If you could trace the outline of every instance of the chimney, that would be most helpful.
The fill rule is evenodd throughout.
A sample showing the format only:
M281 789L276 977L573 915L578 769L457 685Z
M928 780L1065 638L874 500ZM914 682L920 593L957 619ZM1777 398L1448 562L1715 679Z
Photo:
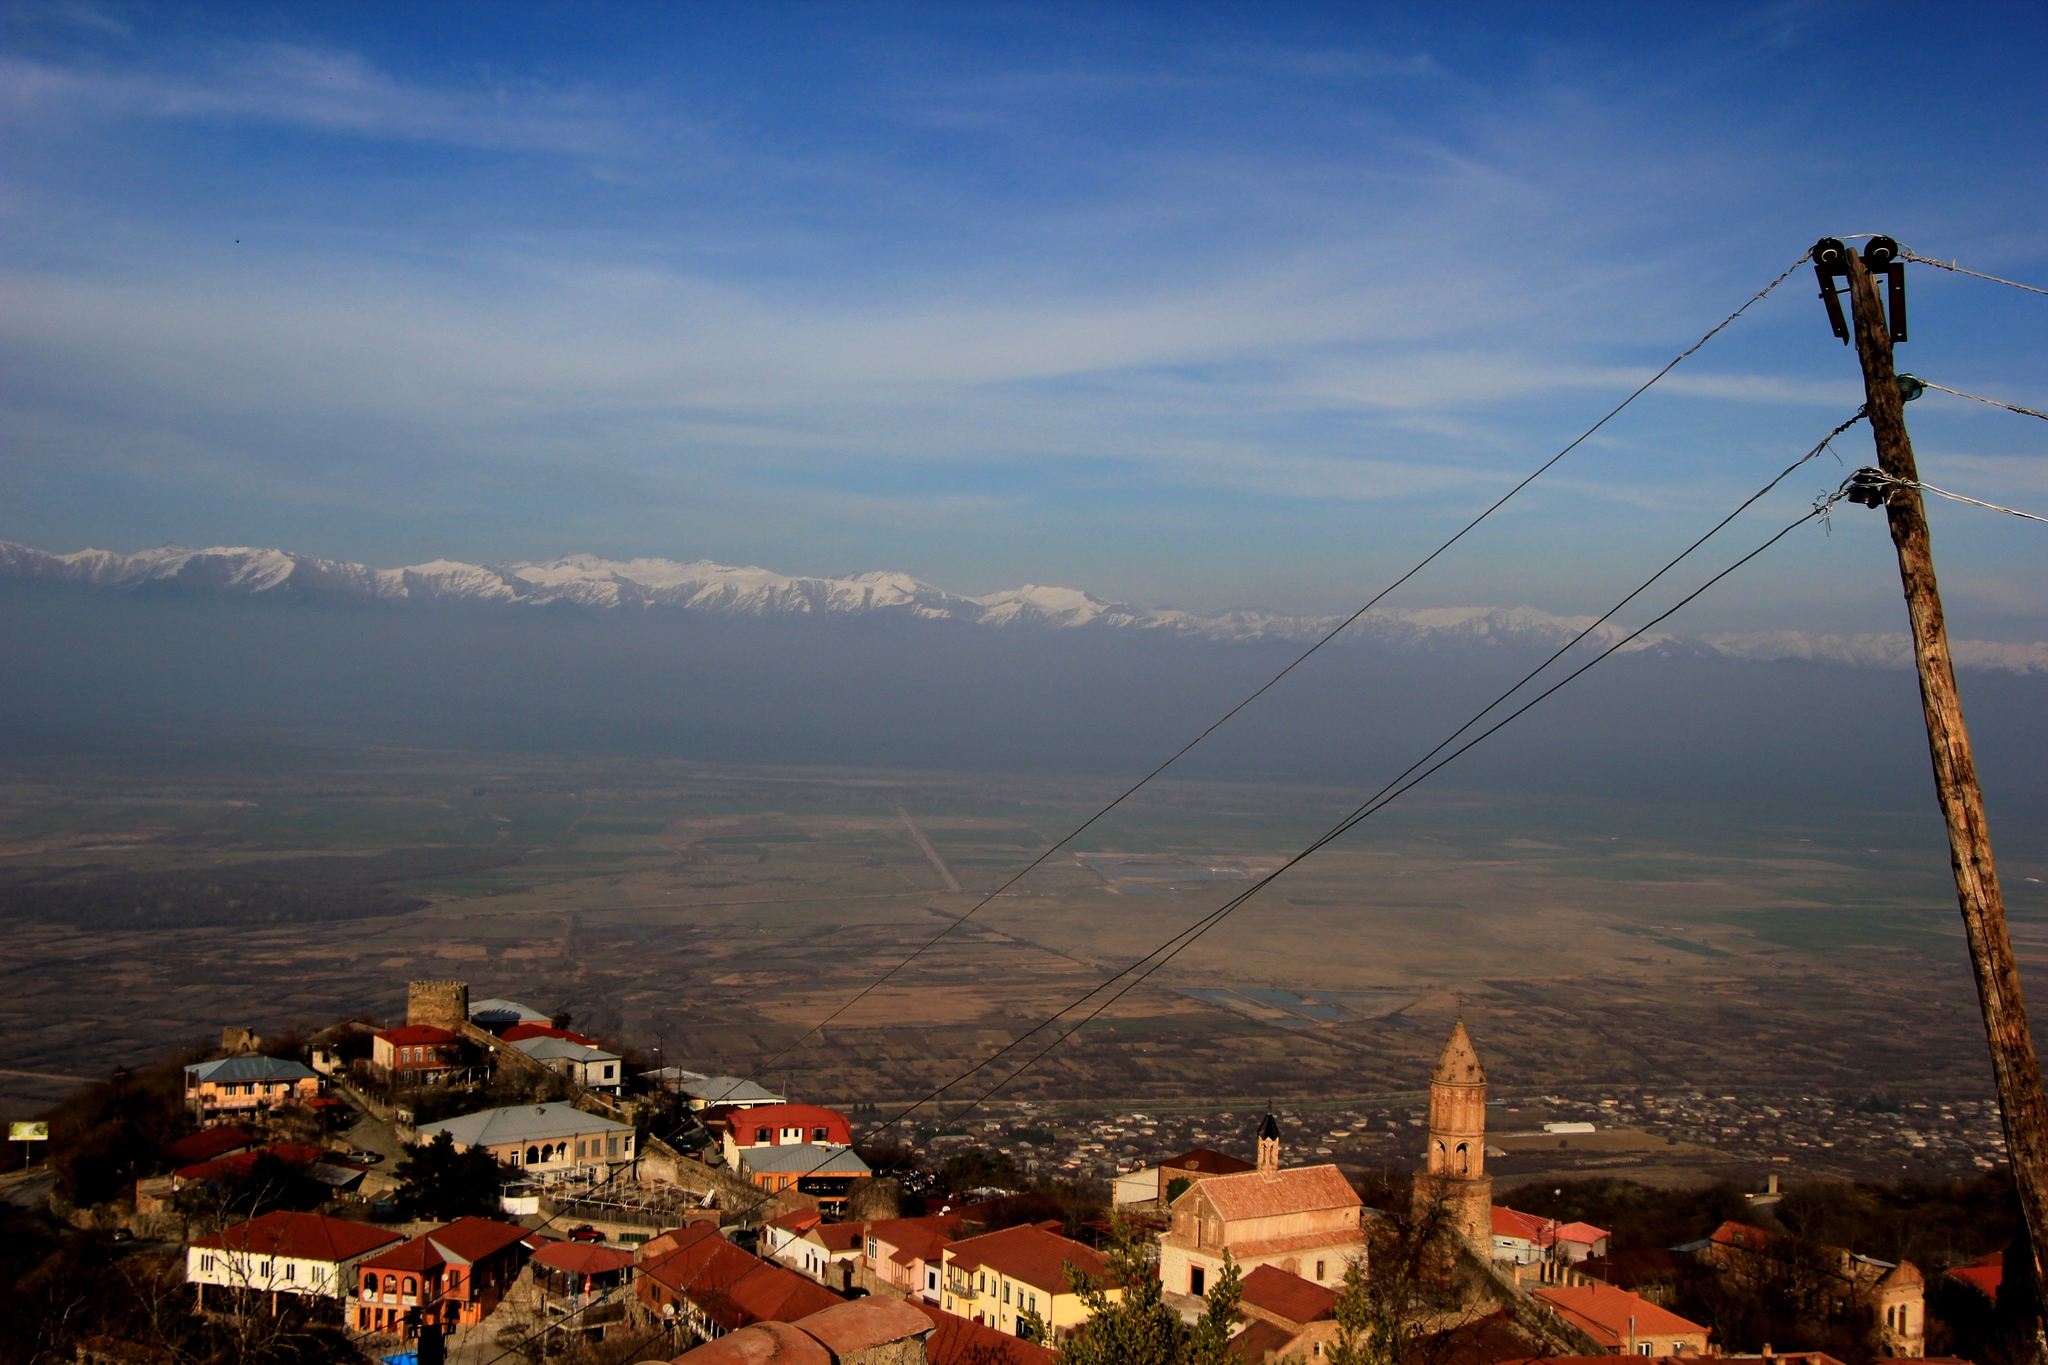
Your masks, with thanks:
M1258 1131L1256 1169L1263 1178L1269 1181L1277 1180L1279 1172L1280 1146L1280 1136L1278 1126L1269 1106Z

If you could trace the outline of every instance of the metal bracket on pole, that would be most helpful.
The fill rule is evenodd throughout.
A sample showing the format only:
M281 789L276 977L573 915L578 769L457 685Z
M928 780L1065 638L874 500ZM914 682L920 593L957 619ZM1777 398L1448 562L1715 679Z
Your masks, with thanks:
M1907 341L1907 320L1904 263L1899 257L1900 249L1895 239L1879 234L1868 241L1862 255L1864 264L1873 275L1884 275L1888 285L1887 333L1894 344ZM1851 332L1842 308L1835 280L1847 278L1850 248L1838 238L1822 238L1812 249L1812 258L1833 333L1845 346L1851 343Z

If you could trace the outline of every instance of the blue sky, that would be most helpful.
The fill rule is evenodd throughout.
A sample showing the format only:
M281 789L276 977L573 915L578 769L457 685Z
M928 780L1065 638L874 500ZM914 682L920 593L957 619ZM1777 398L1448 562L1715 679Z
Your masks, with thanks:
M533 558L574 550L756 563L793 573L901 569L959 591L1056 582L1155 607L1337 609L1418 555L1829 232L1888 231L1929 256L2048 283L2040 7L1431 7L139 5L76 2L7 8L1 69L0 536L50 549L253 543L375 563ZM1830 338L1804 271L1400 598L1401 603L1599 607L1856 407L1854 358ZM1877 521L1855 508L1749 571L1689 618L1697 628L1898 629L1897 584ZM1954 387L2047 407L2048 299L1917 267L1903 366ZM1959 633L2028 639L2048 630L2042 528L1953 506L1935 507L1936 547ZM1927 479L1998 502L2048 509L2048 425L1935 394L1910 410ZM1757 516L1752 541L1842 475L1830 459ZM1861 431L1841 442L1849 466L1871 459Z

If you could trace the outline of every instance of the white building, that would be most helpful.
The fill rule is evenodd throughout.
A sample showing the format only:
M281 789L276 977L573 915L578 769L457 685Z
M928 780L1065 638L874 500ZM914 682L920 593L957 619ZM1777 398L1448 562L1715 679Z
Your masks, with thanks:
M562 1075L587 1089L618 1095L622 1085L622 1058L596 1047L557 1037L534 1037L517 1040L512 1045L550 1070Z
M420 1142L432 1141L445 1133L459 1150L482 1147L507 1166L538 1169L545 1175L588 1166L602 1167L634 1159L634 1128L581 1110L568 1103L551 1102L481 1111L421 1127L417 1132Z
M266 1293L345 1299L353 1288L357 1263L382 1249L405 1241L402 1235L384 1228L307 1213L276 1211L195 1240L188 1246L186 1275L203 1305L206 1287Z

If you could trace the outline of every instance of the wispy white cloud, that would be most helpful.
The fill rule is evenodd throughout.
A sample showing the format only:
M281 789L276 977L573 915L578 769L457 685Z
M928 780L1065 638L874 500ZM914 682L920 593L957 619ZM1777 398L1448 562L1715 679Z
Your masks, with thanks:
M370 138L488 149L609 157L644 154L658 144L646 119L628 119L617 97L517 83L468 90L404 82L349 51L276 42L230 45L213 54L203 66L167 72L144 67L67 64L17 57L0 57L0 110L19 124L49 119L102 121L128 119L251 121ZM661 143L672 143L686 127L664 118Z

